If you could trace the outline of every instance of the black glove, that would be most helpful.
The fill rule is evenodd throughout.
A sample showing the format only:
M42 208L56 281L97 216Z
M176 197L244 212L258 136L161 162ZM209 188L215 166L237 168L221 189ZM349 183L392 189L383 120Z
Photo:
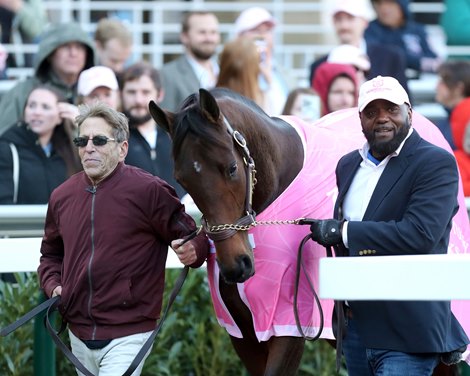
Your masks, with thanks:
M324 220L314 220L310 227L310 230L312 234L312 239L318 243L324 246L331 246L343 243L342 242L342 228L344 221L333 219L328 219Z

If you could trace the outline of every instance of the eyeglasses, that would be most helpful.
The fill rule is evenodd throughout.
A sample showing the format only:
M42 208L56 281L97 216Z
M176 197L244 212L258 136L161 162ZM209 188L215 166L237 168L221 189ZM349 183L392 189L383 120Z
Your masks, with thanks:
M92 140L93 145L96 146L102 146L106 145L108 141L117 141L113 138L109 138L105 136L101 135L97 135L92 138L84 137L77 137L73 139L73 143L74 143L76 147L86 147L88 143L89 140Z

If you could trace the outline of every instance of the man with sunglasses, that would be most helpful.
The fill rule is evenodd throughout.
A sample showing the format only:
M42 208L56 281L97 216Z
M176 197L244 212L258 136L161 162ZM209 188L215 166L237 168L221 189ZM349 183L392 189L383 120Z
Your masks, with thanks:
M127 154L129 133L127 117L99 102L91 106L81 106L77 122L80 136L74 139L84 170L70 178L52 193L49 203L38 271L41 287L49 297L61 295L60 312L68 324L72 351L81 363L93 374L121 375L125 372L155 328L162 304L166 258L169 245L173 248L183 264L198 268L204 261L208 251L208 239L202 234L183 244L183 239L194 232L196 227L192 218L186 213L173 188L161 179L123 162ZM142 363L133 375L141 375Z

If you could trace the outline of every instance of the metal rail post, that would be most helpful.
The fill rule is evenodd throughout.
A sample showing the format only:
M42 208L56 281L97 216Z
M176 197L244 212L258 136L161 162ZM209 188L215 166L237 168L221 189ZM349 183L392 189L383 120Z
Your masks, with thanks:
M45 312L35 317L34 324L34 353L33 357L34 363L34 376L56 376L56 351L55 346L51 338L48 334L44 325ZM40 304L47 299L42 291L39 294L38 304Z

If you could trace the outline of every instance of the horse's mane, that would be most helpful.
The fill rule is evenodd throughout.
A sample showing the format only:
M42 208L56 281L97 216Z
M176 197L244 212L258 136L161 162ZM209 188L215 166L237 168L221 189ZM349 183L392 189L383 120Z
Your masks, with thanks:
M181 105L176 114L172 136L173 142L173 156L176 158L180 153L184 139L189 136L199 139L203 143L207 145L223 145L223 135L219 132L214 132L214 126L208 123L199 106L199 93L194 93L188 97ZM231 111L227 108L224 112L224 105L228 106L239 115L242 119L246 117L245 121L241 121L239 125L243 127L243 124L248 123L248 118L254 116L264 118L266 122L271 119L255 102L237 93L225 88L215 88L210 91L219 104L220 109L225 116Z

